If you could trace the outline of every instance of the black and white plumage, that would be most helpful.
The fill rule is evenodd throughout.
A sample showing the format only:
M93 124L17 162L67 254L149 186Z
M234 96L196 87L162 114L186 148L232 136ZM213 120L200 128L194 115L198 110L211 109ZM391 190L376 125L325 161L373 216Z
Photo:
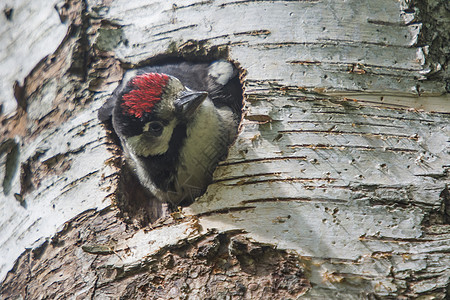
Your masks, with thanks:
M231 63L224 61L217 61L210 64L181 62L182 63L151 66L126 72L122 81L111 97L99 110L99 119L104 122L112 118L113 127L121 142L127 162L131 167L142 185L160 200L176 205L183 201L191 201L203 192L212 179L212 173L220 160L224 159L229 146L236 136L242 108L242 90L236 69Z

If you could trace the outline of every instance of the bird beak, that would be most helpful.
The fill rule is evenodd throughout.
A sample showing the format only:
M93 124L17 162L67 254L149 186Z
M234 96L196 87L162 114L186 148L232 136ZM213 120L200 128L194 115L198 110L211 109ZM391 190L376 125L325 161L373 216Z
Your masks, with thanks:
M177 112L181 114L183 116L188 118L192 116L201 103L205 100L208 95L208 93L207 92L185 91L180 98L176 99L174 102L175 107Z

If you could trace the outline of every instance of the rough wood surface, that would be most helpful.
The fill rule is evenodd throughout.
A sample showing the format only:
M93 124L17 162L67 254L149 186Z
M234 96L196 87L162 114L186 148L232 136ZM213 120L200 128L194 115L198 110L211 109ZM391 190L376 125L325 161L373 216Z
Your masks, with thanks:
M83 2L73 1L65 5L59 16L70 24L62 43L61 39L53 40L53 47L36 22L38 10L32 6L21 7L18 3L12 3L12 10L10 30L25 19L25 26L37 27L36 35L31 35L21 46L34 43L40 52L41 60L26 77L19 80L25 84L21 87L24 105L17 105L15 112L8 114L7 109L0 117L1 122L0 133L2 137L0 144L0 177L2 181L0 188L0 243L1 247L0 274L2 278L13 265L19 254L27 248L32 248L40 245L65 226L65 222L89 209L102 209L111 204L107 197L112 192L111 188L116 176L117 169L111 163L105 162L105 155L110 147L105 136L104 126L98 122L96 111L101 103L92 101L92 93L88 90L89 86L85 79L87 69L76 66L86 62L78 60L86 54L82 41L83 35L82 20ZM10 44L11 52L16 64L25 68L29 62L14 56L14 47L19 47L16 40ZM51 7L54 15L58 16L58 12L49 1L44 10ZM9 86L1 91L6 93L12 91L13 83ZM47 56L48 47L58 49ZM19 76L14 69L10 69L10 76ZM9 57L1 63L6 70ZM21 14L31 13L28 19ZM8 97L4 97L10 101L16 101ZM95 65L90 71L96 70ZM48 19L49 25L53 19Z
M0 27L0 63L2 67L0 70L0 98L4 113L9 114L15 110L16 104L14 100L14 89L12 88L15 81L22 85L24 79L38 63L57 49L67 32L68 24L61 21L60 17L56 8L64 2L62 1L46 1L42 3L25 0L6 0L1 2Z
M356 1L102 1L57 2L68 30L62 44L52 44L55 51L48 60L40 61L18 90L17 111L5 110L1 116L3 141L0 145L0 207L0 228L1 278L9 271L0 291L3 296L34 296L45 290L46 297L107 299L119 296L141 298L147 293L159 297L202 299L248 299L264 295L269 298L336 299L418 298L445 299L450 293L450 196L448 192L450 160L450 100L448 94L448 44L449 12L444 1L420 3L387 0L367 2ZM134 213L121 211L120 201L111 196L126 194L126 184L119 188L119 151L94 115L121 76L118 59L124 68L138 65L160 54L182 56L188 59L220 57L232 60L242 68L246 102L241 131L226 160L215 171L214 182L196 203L151 226L130 222ZM0 93L11 93L11 79ZM36 43L46 36L36 31ZM434 27L435 37L423 35ZM67 294L68 287L77 287L73 294ZM265 258L271 257L270 265L264 265ZM54 2L40 4L48 9ZM49 54L42 47L41 56Z

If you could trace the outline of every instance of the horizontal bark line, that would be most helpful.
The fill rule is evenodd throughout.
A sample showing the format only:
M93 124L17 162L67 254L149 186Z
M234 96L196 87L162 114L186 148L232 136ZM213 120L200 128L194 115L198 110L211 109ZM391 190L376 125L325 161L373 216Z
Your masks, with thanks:
M165 10L162 12L167 13L168 13L188 8L197 7L204 5L209 5L214 3L214 1L210 0L204 0L202 1L193 3L188 5L184 5L180 6L180 5L173 4L171 9L169 10Z
M361 72L360 74L362 75L366 73L369 73L370 69L385 69L398 71L415 72L419 72L424 70L421 68L417 68L415 69L411 68L407 68L388 66L370 64L366 63L356 62L348 62L326 61L318 61L296 60L286 61L287 64L300 65L326 65L347 67L350 73L356 73ZM377 73L372 71L371 73L379 75L392 76L396 74L384 73ZM357 67L357 71L350 68ZM414 75L409 75L412 76ZM406 76L401 76L404 77Z
M239 177L239 176L232 178L220 179L215 181L214 183L223 183L227 181L242 179L247 178L253 178L252 180L244 181L240 181L236 183L228 184L225 185L234 186L239 186L251 184L267 183L278 182L312 182L325 181L330 183L338 180L340 179L334 178L325 177L321 178L291 178L269 179L255 179L255 177L259 176L263 176L260 174L253 174L255 175L250 175ZM331 189L334 186L330 186Z
M385 206L390 204L394 204L398 206L399 207L406 208L412 205L422 209L428 209L426 210L439 208L441 204L440 202L436 203L430 203L414 199L406 198L408 199L400 199L383 198L381 199L370 199L371 204L374 206Z
M246 4L250 4L262 2L268 2L272 3L277 2L291 2L289 3L296 2L314 3L318 3L321 1L317 0L243 0L241 1L236 1L220 4L219 7L223 7L237 5Z
M410 109L390 107L376 114L370 112L373 108L369 105L361 105L359 100L348 98L336 101L332 99L307 99L303 93L298 95L298 97L286 96L283 90L278 91L275 89L269 90L265 93L256 93L246 88L245 95L248 97L256 94L261 97L257 100L271 101L273 97L273 92L282 94L280 96L285 97L285 101L295 101L298 106L294 106L294 102L290 107L288 103L280 109L281 112L289 110L290 114L295 113L300 116L307 117L306 113L317 114L325 114L344 115L344 117L356 125L356 123L353 116L359 116L365 118L371 118L377 120L393 120L412 121L420 123L426 123L447 124L450 119L450 113L444 112L435 112L413 111ZM424 118L419 118L405 117L406 114L410 114L422 116ZM310 103L322 102L325 104L315 107L310 105ZM302 122L305 120L289 120L288 118L287 122ZM284 121L284 119L277 120L275 116L271 118L277 121ZM387 124L384 126L396 126L392 124ZM253 108L253 111L257 111L257 108ZM253 114L250 111L249 115Z
M392 22L381 20L369 19L368 18L367 23L371 24L387 26L400 27L415 26L420 25L420 23L414 22L407 23L403 22Z
M101 171L99 170L95 170L91 172L90 172L87 174L72 181L61 188L62 193L61 194L67 193L68 192L74 188L81 182L87 179L88 179L99 172Z
M240 1L236 1L224 3L218 5L219 8L223 8L227 6L232 6L244 4L251 4L261 2L299 2L312 3L316 3L321 2L318 0L244 0ZM173 4L171 9L169 10L164 10L161 12L168 13L174 12L176 11L185 9L189 9L194 7L197 8L203 6L207 6L215 3L211 0L204 0L202 1L186 5L179 5Z
M229 177L215 179L212 183L221 183L232 180L236 180L248 178L252 178L262 176L278 176L282 173L280 172L269 172L265 173L257 173L249 175L244 175Z
M381 192L387 190L409 192L408 190L415 187L414 185L404 185L400 184L396 185L379 184L357 183L352 183L337 185L330 184L339 181L346 181L340 178L320 177L290 177L266 179L258 179L258 176L282 176L283 172L279 172L267 173L259 173L237 176L224 177L216 179L213 183L223 183L228 181L232 181L246 179L250 179L248 183L244 183L245 184L275 182L315 182L326 181L328 184L314 185L303 185L306 189L310 188L319 189L343 189L356 192ZM435 188L435 190L441 191L445 189L444 185ZM238 186L244 184L242 183L238 183L234 184L227 184L230 186ZM421 186L417 186L418 189ZM424 202L423 204L428 204Z
M424 243L441 242L443 241L448 243L447 248L448 246L448 249L443 251L445 253L450 253L450 242L448 238L449 237L437 238L410 238L392 237L382 236L368 235L364 235L359 238L360 241L367 241L371 240L384 242L415 243Z
M306 197L274 197L270 198L263 198L244 200L239 203L246 204L256 203L277 202L307 202L328 203L348 203L349 201L345 199L326 198L322 198L316 197L318 198Z
M380 127L399 128L401 129L406 127L402 126L389 124L374 123L364 122L354 122L350 120L348 122L342 121L324 121L304 120L290 120L286 122L289 123L294 123L292 124L300 123L321 124L340 124L349 125L354 126L352 125L359 126Z
M257 207L253 206L238 206L236 207L227 207L214 210L211 210L195 214L195 216L200 217L204 217L217 214L227 214L233 212L237 212L255 209Z
M409 110L414 109L414 102L426 101L427 99L440 98L444 99L447 96L441 92L436 92L426 91L419 95L416 90L407 91L403 91L391 89L366 89L366 94L362 94L360 89L354 89L347 87L340 89L330 86L325 86L302 84L297 86L289 85L282 85L283 78L270 78L267 82L273 82L278 87L268 88L263 86L256 89L254 83L260 80L247 79L246 82L250 84L245 90L245 94L248 98L247 101L252 102L258 100L265 100L271 96L283 96L290 95L286 99L295 101L302 100L308 101L307 97L315 96L310 100L332 100L337 103L341 102L352 101L356 103L365 104L364 106L373 106L372 103L385 104L386 109ZM397 104L379 100L379 102L372 100L367 100L361 97L375 97L379 98L390 97L392 102L396 98L400 98L400 101L406 104ZM448 109L441 110L427 111L417 107L416 112L429 112L435 114L450 114ZM293 88L299 90L294 92Z
M416 207L428 211L439 208L441 204L439 198L431 199L422 199L420 193L416 192L412 192L407 189L398 189L395 194L390 194L391 188L386 188L381 185L377 190L369 190L359 189L355 186L339 185L326 185L322 184L317 186L311 185L303 185L293 187L297 190L297 194L306 194L307 191L322 190L330 196L326 198L313 196L311 197L277 197L259 198L244 200L238 203L244 204L262 202L294 202L296 201L305 202L356 203L363 201L368 201L373 207L378 206L382 207L394 204L400 208ZM258 180L241 183L231 184L223 184L227 186L238 188L242 186L249 185L266 184L266 189L277 188L277 186L270 186L271 183L276 184L285 183L290 184L298 182L315 182L312 180L289 180L282 179L278 180ZM335 197L340 197L340 191L344 192L345 199L340 199ZM321 181L327 181L326 179Z
M283 48L288 46L307 45L314 45L321 46L325 45L335 46L343 44L352 46L360 44L365 45L388 47L396 48L409 49L417 49L417 47L409 45L395 45L383 43L366 41L357 41L337 39L319 39L314 42L300 42L294 41L276 42L272 42L258 43L247 45L252 48L259 47L269 49L274 48L272 49Z
M348 116L351 115L358 115L362 117L371 117L375 119L395 120L414 121L420 123L428 123L443 122L443 121L415 118L411 118L399 116L385 115L379 114L357 113L342 111L338 111L334 110L332 111L314 111L311 113L320 114L340 114Z
M280 161L295 160L305 160L308 158L305 156L286 156L284 157L274 157L258 158L254 159L236 160L230 160L224 161L219 163L219 166L228 166L240 164L245 164L249 163L262 162Z
M418 140L418 136L416 136L397 134L378 133L370 132L359 132L355 131L353 132L349 131L335 130L278 130L279 133L322 133L328 135L328 134L335 135L357 135L371 137L375 137L382 138L386 137L391 138L403 138L410 139L416 141Z
M280 83L283 79L272 79L266 81L247 79L246 81L247 85L245 91L245 95L250 103L258 101L273 101L273 97L282 97L289 101L303 102L312 101L320 101L333 103L336 105L347 105L351 107L372 107L375 105L382 107L390 111L413 111L417 113L427 113L432 114L438 117L445 117L450 114L450 111L445 109L429 111L424 110L420 108L414 108L418 103L426 106L427 102L433 102L438 104L445 105L449 97L440 93L435 94L419 95L414 91L409 93L390 90L378 91L379 90L366 91L366 94L362 94L360 90L351 90L347 88L346 90L329 90L325 87L317 89L317 86L303 86L284 85Z
M249 48L260 50L270 50L293 46L316 46L320 47L329 46L336 46L343 45L350 46L363 45L394 48L405 49L417 49L417 47L409 45L394 44L390 44L379 42L373 42L360 40L356 41L333 39L319 39L316 41L305 41L301 42L295 41L273 42L268 41L263 43L259 42L243 41L231 41L228 43L219 43L215 46L236 46L243 45ZM238 32L213 36L198 40L201 42L207 42L220 39L229 38L242 35L252 36L256 36L260 35L265 36L270 34L270 30L266 29L257 29L257 30L242 32ZM354 64L358 64L362 62L354 60Z
M258 36L265 36L270 35L270 31L266 29L255 30L238 32L216 36L198 40L199 43L203 43L218 39L224 39L241 36L247 36L251 37ZM150 35L150 37L155 37L167 34L170 34L184 30L194 28L200 26L197 24L189 24L191 25L182 26L178 28L173 29L157 33ZM139 45L150 45L155 42L171 38L171 36L162 38L154 39L144 41ZM228 47L233 45L237 46L242 45L247 43L246 42L239 42L232 42L224 44L217 44L216 47ZM180 48L181 48L185 45L181 45Z
M372 124L361 122L356 122L350 116L356 116L364 118L371 118L381 120L407 121L420 123L439 124L446 124L448 120L437 119L433 120L429 119L420 119L391 115L385 115L379 114L379 115L364 113L356 113L341 111L334 110L330 111L324 111L325 107L320 109L314 110L312 109L307 112L310 114L335 115L340 115L349 120L348 122L342 121L316 121L312 118L311 122L315 122L320 124L326 122L333 124L351 124L370 125ZM258 118L264 117L267 119L264 121L275 122L284 122L286 119L277 118L277 116L271 116L258 114L255 112L250 112L246 114L246 119L251 120ZM311 121L307 120L292 120L286 120L287 124L288 123L307 123ZM389 124L378 124L374 126L379 126L399 128L406 128L401 126ZM309 116L303 112L305 118ZM270 97L268 94L266 97Z
M351 125L352 127L359 126L385 127L405 129L410 127L412 122L420 124L425 123L424 126L435 125L433 126L446 125L450 120L450 115L444 112L413 112L416 114L423 114L429 117L436 117L433 119L422 119L406 117L399 115L394 115L394 113L403 112L411 108L405 106L398 108L387 106L377 105L376 108L382 108L387 112L391 111L393 114L381 114L377 115L363 112L358 113L335 110L328 110L332 107L323 107L319 109L308 108L308 110L300 108L292 108L290 117L285 118L284 112L286 108L281 109L275 114L268 115L260 114L256 108L248 112L245 119L250 121L264 119L263 121L273 123L277 122L281 123L285 122L289 124L299 124L303 123L320 124L338 124ZM384 121L397 121L406 123L376 123L356 121L354 117L361 119L361 118ZM312 114L326 115L330 115L336 119L333 120L317 120ZM265 95L264 98L269 98L271 95ZM288 99L286 100L292 100L297 101L300 99ZM351 107L351 109L356 109L356 107ZM269 100L261 98L260 100ZM442 115L439 118L438 114ZM372 102L378 104L380 103Z
M161 32L150 35L153 36L158 36L166 34L170 34L175 32L183 30L188 29L194 28L198 26L197 24L192 24L190 25L182 26L174 29Z
M352 145L346 145L334 144L336 145L328 144L292 144L290 145L286 145L286 147L294 149L295 148L307 148L325 150L341 150L352 149L364 151L382 151L397 152L416 153L421 150L415 149L402 148L394 147L386 147L382 146L376 147L372 146Z

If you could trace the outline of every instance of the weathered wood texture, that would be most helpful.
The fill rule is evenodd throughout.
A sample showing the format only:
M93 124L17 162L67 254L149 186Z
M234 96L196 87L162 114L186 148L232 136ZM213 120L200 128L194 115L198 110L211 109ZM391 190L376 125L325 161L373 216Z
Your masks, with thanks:
M25 248L40 247L22 254L2 285L2 295L39 295L104 299L118 297L176 297L248 299L252 297L322 299L411 298L445 299L450 296L450 196L448 191L450 160L450 100L448 94L448 45L449 11L444 0L421 3L386 1L92 1L58 4L67 14L68 34L51 58L39 64L25 82L23 98L29 103L21 110L1 116L5 125L0 178L5 178L1 198L1 229L2 277ZM110 197L118 183L117 152L96 119L95 112L113 88L121 73L115 58L128 67L162 54L195 58L227 55L244 71L245 114L239 136L231 148L228 159L219 166L209 190L190 207L150 227L140 229L123 222ZM56 65L47 80L37 76ZM57 228L73 217L57 235ZM46 40L37 34L35 43ZM273 259L266 267L264 262L269 256ZM55 236L51 243L42 241ZM68 286L78 288L68 293Z
M0 96L3 113L10 114L14 112L16 104L14 100L14 93L13 84L17 80L20 85L23 85L23 80L42 59L47 55L55 51L65 36L68 27L67 23L62 23L54 6L58 1L46 1L45 5L35 1L19 0L6 0L1 2L0 31L0 62L2 67L0 70Z
M304 264L300 264L296 254L276 249L272 246L260 244L250 241L240 231L221 233L212 231L204 235L189 239L182 239L186 228L174 222L165 223L165 227L172 225L171 236L163 243L158 243L164 233L164 227L158 226L152 231L159 251L153 252L147 247L152 245L147 238L140 240L144 233L133 230L127 230L127 226L116 217L116 212L107 209L100 212L88 211L71 220L71 226L64 229L51 241L33 250L28 250L20 257L13 271L9 273L2 289L2 295L21 295L28 299L176 299L184 298L197 299L215 299L232 295L237 298L270 299L284 297L293 297L303 294L310 286L303 272ZM111 256L126 258L131 253L146 253L144 259L126 265L110 264ZM129 242L129 247L121 249L117 248L117 240ZM177 227L178 235L173 231Z
M92 101L92 94L89 90L87 63L88 51L83 41L86 37L87 24L83 24L82 14L84 4L80 1L73 1L65 5L61 1L56 4L49 0L40 11L34 2L12 2L6 6L13 10L8 21L2 13L3 39L11 44L2 51L2 72L9 72L2 83L9 83L2 91L2 104L18 101L13 113L8 113L8 109L1 114L0 171L1 184L0 189L0 245L1 249L0 274L2 279L20 254L27 248L38 246L64 226L67 221L88 209L102 209L112 203L104 198L112 192L111 188L117 170L105 161L108 152L104 126L98 123L96 110L102 103ZM22 47L28 48L30 59L40 53L40 61L34 61L35 67L30 71L28 57L19 56L22 52L27 53ZM54 22L55 17L66 30L66 36L57 37ZM16 93L10 78L23 82ZM42 20L47 9L51 11L52 17ZM21 68L28 69L26 77L16 70ZM93 59L90 73L98 68ZM7 68L12 61L16 64L16 68ZM9 40L10 35L17 35L17 39ZM7 95L12 91L16 94L16 98ZM49 49L57 49L52 53L48 53ZM15 26L26 31L21 33ZM46 31L54 31L54 36ZM46 26L39 26L43 21Z

